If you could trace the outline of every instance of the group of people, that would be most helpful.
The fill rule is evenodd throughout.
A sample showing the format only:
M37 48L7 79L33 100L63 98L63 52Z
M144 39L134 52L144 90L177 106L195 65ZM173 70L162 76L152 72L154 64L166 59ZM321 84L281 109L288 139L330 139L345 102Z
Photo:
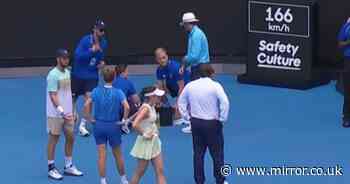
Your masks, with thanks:
M187 53L181 61L170 60L165 48L157 48L154 53L159 66L156 72L157 84L143 88L141 98L137 93L134 85L128 78L127 64L119 64L114 68L106 65L104 60L107 47L107 40L104 35L106 27L104 21L98 20L93 27L92 33L82 38L75 50L72 71L68 70L70 54L66 49L57 49L56 54L57 65L49 73L47 77L47 130L49 137L47 150L48 158L48 177L59 181L64 177L55 166L55 149L60 135L63 131L66 139L65 146L65 161L64 174L74 176L82 176L83 174L73 163L72 155L74 140L74 125L77 121L76 101L79 96L84 96L84 104L83 115L79 127L79 134L87 137L90 133L86 125L91 122L98 153L98 168L101 184L106 184L106 151L107 143L111 146L116 165L121 178L121 184L138 184L150 161L153 164L158 184L166 184L166 178L164 174L160 133L156 122L157 116L156 107L165 103L171 103L167 99L167 94L176 99L172 105L175 111L175 124L187 123L187 127L182 130L186 133L192 133L193 143L194 177L196 184L204 184L205 180L204 171L204 158L207 147L213 159L214 169L214 175L218 184L228 184L224 176L219 172L224 163L224 150L223 123L228 119L229 103L228 98L220 84L212 79L215 71L209 63L209 51L207 38L197 24L199 20L190 12L183 15L181 24L188 33L188 46ZM138 162L137 168L129 183L126 175L124 159L121 150L121 137L123 133L129 132L129 124L138 135L130 153ZM103 74L104 85L99 85L99 70Z

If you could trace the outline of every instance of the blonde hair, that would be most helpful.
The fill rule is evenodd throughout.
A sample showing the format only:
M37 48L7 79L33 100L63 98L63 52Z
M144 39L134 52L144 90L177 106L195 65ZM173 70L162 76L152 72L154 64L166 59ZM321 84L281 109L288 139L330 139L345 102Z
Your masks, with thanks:
M104 80L107 83L109 83L113 81L115 77L115 72L114 68L110 66L107 66L103 68L102 72Z

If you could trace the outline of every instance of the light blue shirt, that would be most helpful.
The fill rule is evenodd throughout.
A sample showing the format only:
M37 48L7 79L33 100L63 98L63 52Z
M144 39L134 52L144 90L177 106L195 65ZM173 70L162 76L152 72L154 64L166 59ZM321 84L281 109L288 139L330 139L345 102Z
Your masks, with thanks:
M188 120L193 117L194 118L206 120L218 120L221 122L227 121L229 110L230 105L229 100L221 84L215 81L210 78L201 78L187 84L183 90L178 100L179 111L184 118Z
M189 35L187 53L185 57L187 67L188 66L195 66L202 63L207 63L210 61L209 54L208 41L206 36L202 30L197 26L194 26L192 30Z

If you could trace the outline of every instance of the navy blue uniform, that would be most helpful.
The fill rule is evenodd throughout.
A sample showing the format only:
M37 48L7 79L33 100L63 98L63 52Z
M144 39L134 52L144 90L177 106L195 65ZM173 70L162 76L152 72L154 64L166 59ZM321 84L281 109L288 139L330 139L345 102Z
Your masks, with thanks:
M75 52L75 56L72 68L72 93L77 96L85 94L86 92L90 92L97 86L98 82L98 65L104 60L105 54L107 47L107 41L104 37L100 41L100 46L102 51L93 52L92 47L94 43L93 35L90 34L83 37L76 48Z
M131 81L126 78L122 76L117 76L113 82L113 86L114 88L119 89L124 93L128 101L130 109L129 116L131 116L138 111L138 106L137 108L136 104L132 103L131 98L131 96L136 95L136 93L137 93L134 85ZM124 111L123 110L119 113L123 114Z
M136 94L136 90L133 83L129 80L126 78L121 76L117 76L113 82L113 87L117 88L118 89L122 90L126 97L129 99L131 96Z
M177 97L178 95L179 88L178 85L178 81L183 80L184 80L185 84L189 82L190 80L190 73L186 70L183 75L180 75L179 72L181 65L177 62L173 60L169 60L167 65L164 67L158 67L156 72L157 80L165 81L166 82L166 86L170 92L170 95L173 97Z

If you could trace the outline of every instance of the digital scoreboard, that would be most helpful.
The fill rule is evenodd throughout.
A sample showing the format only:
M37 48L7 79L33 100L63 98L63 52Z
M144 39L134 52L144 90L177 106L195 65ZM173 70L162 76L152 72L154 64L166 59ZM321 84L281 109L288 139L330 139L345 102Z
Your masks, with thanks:
M302 85L307 86L307 82L312 81L312 68L316 53L315 44L317 25L317 10L314 2L310 1L300 1L292 0L287 3L278 2L277 0L248 0L248 55L247 72L245 75L246 80L269 85L280 86L294 88L303 88Z

